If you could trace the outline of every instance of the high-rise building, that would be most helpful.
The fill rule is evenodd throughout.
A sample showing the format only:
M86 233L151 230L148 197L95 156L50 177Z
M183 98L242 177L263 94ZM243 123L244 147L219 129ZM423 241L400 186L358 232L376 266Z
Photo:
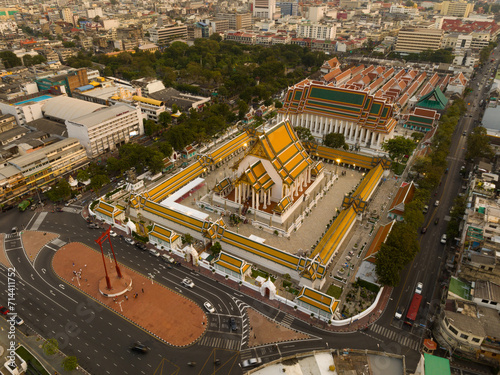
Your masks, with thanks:
M176 39L187 39L188 33L186 25L181 25L173 24L165 26L164 27L163 20L160 16L156 26L148 30L150 34L150 40L154 43L158 45L163 45L167 44Z
M417 53L427 50L436 50L442 48L442 43L444 31L439 29L415 28L408 28L406 29L401 29L398 33L395 49L396 52Z
M73 24L73 13L71 9L69 8L63 8L63 9L61 12L61 17L64 21L65 22Z
M255 18L264 19L273 19L276 9L276 0L254 0L253 3L253 15Z
M252 13L220 13L216 15L216 21L221 20L227 20L229 24L229 30L238 30L251 29L253 20L252 19ZM224 29L220 31L225 31Z
M288 15L293 16L297 16L298 14L298 5L299 5L297 0L293 0L291 1L287 1L277 2L276 4L281 10L281 16L286 16Z
M469 3L465 1L443 1L441 4L437 5L437 8L440 8L440 14L443 15L458 17L463 17L467 18L474 8L474 3Z
M298 25L297 31L297 38L309 38L325 40L330 40L335 39L336 33L336 28L335 26L319 24L320 23L306 23Z

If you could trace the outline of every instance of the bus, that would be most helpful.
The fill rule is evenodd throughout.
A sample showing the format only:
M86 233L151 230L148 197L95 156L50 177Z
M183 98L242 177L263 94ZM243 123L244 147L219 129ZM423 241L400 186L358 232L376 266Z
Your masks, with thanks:
M421 302L422 298L422 294L415 293L413 297L409 308L406 317L405 323L411 325L415 322Z

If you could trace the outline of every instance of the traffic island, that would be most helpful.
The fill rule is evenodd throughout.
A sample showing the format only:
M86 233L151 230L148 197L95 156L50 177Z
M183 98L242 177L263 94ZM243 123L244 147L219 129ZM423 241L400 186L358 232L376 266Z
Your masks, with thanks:
M125 278L123 287L129 285L125 293L117 297L110 298L103 295L101 289L106 294L107 286L101 253L81 243L69 243L58 250L55 254L52 263L55 273L66 282L150 333L154 336L173 346L182 347L192 344L198 340L207 328L207 317L201 308L191 300L155 282L151 279L119 263L119 265ZM114 266L113 259L106 255L105 260L107 265ZM116 280L117 276L114 272L110 274L110 279ZM115 267L108 267L109 271Z

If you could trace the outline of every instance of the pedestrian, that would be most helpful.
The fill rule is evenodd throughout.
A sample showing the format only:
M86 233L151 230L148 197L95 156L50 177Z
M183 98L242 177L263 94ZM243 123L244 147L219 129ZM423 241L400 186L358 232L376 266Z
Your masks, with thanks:
M87 266L85 263L84 267L86 268Z
M74 268L75 264L73 261L73 266Z
M128 297L129 296L125 295L125 299L128 300Z
M142 293L144 293L144 289L142 287Z

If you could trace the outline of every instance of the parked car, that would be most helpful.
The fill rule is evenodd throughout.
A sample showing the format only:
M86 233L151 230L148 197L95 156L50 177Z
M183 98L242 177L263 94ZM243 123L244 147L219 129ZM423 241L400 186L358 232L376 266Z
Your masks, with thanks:
M157 250L153 249L149 250L149 253L154 256L157 257L161 256L160 255L160 254Z
M446 234L443 234L440 241L442 245L443 244L446 244L447 240L447 238Z
M88 225L88 228L93 229L98 229L100 228L99 225L95 224L96 223L92 223Z
M195 284L194 283L191 279L187 278L185 278L181 281L181 285L182 284L187 287L192 288L193 288Z
M18 316L16 315L14 319L15 323L15 325L19 326L23 324L24 324L24 320Z
M421 233L424 234L426 233L427 227L422 227L421 229Z
M111 237L117 237L117 233L113 232L115 231L110 231L110 233L109 233Z
M12 227L11 232L13 234L17 234L18 232L18 228L16 227Z
M403 317L404 309L401 305L396 311L395 316L396 319L401 319Z
M439 199L438 201L437 199L434 204L435 207L438 207L440 203Z
M429 208L428 205L425 205L423 209L423 213L426 214L427 213Z
M215 313L215 309L211 303L207 301L208 302L204 302L204 306L207 311L211 313Z
M254 367L258 366L262 364L262 359L258 358L252 358L245 360L241 363L241 367L244 368Z
M130 350L140 353L144 354L148 352L150 349L150 348L143 344L139 342L135 342L130 348Z
M125 238L125 242L130 243L128 244L133 245L136 243L130 238Z
M231 328L232 331L236 331L237 329L237 327L236 322L234 317L231 317L229 320L229 324Z
M436 226L439 222L439 217L435 219L434 223Z
M418 282L415 290L415 293L420 294L422 294L423 284L422 282Z
M0 306L0 314L5 315L7 315L10 311L9 309L3 306Z

